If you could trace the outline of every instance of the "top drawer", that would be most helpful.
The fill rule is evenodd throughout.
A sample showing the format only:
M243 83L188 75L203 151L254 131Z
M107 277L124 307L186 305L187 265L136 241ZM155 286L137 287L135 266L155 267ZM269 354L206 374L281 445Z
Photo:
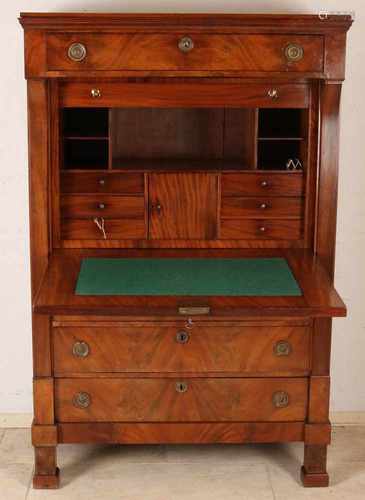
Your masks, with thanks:
M278 72L323 72L323 36L285 35L191 34L182 33L164 34L101 34L80 33L76 34L47 34L47 70L121 70L184 71L206 71L215 70L219 71Z

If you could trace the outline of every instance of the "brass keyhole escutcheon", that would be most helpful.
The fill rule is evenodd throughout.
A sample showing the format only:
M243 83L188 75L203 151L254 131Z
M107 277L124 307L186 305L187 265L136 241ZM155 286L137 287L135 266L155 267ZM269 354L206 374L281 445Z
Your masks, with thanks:
M176 341L180 344L186 344L189 340L190 337L188 333L182 330L182 331L177 332L176 337Z
M287 392L283 391L278 391L273 394L272 400L273 404L276 408L284 408L288 406L289 404L289 396Z
M78 341L74 343L72 351L75 357L84 358L88 356L90 351L89 347L87 343L83 341Z
M284 50L285 56L288 62L297 62L303 59L304 55L304 51L303 47L298 44L292 43L291 43L286 46Z
M91 396L86 392L78 392L73 398L73 405L78 408L85 409L89 407L91 403Z
M183 393L187 392L188 388L188 387L187 383L183 382L177 382L175 386L177 392L179 393Z
M284 356L288 356L291 354L292 350L291 344L287 341L281 340L282 341L278 341L274 346L274 351L275 355L279 357Z
M87 53L85 45L81 43L74 43L69 46L68 52L68 56L72 61L76 62L80 62L85 59Z
M185 36L181 38L178 43L178 47L182 53L183 52L186 53L190 51L194 48L194 43L192 39L188 36Z

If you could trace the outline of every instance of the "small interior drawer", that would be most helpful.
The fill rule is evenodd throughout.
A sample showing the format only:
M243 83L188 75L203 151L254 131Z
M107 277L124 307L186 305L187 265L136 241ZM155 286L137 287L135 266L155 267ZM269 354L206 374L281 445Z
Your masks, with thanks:
M302 173L282 173L260 172L247 172L243 173L229 173L221 175L221 186L222 196L292 196L292 197L304 195L304 181Z
M86 172L79 173L63 172L61 175L61 193L83 193L88 194L104 193L127 194L144 194L144 175L139 173L97 172Z
M120 34L106 33L56 33L47 35L47 62L49 70L121 70L180 71L185 72L194 71L269 72L323 72L324 45L322 36L310 35L254 34L209 34L180 32L182 33L124 33ZM72 49L73 44L79 44L77 49L73 54Z
M107 219L101 220L100 216L96 220L92 217L85 219L63 219L61 222L61 240L122 240L131 239L133 240L146 238L146 225L144 219Z
M140 196L121 196L98 194L100 195L61 195L61 216L65 218L100 217L121 218L125 219L144 218L144 214L145 208L144 197Z
M263 196L259 197L225 197L222 199L221 218L258 218L262 219L279 218L300 218L303 214L303 199L299 197L268 197Z
M299 240L302 236L302 220L278 219L224 219L221 221L220 232L220 239L256 240Z
M306 417L308 384L307 378L251 378L247 379L231 378L167 378L85 378L81 379L61 378L55 381L55 405L56 419L60 422L147 421L154 422L243 421L303 421Z

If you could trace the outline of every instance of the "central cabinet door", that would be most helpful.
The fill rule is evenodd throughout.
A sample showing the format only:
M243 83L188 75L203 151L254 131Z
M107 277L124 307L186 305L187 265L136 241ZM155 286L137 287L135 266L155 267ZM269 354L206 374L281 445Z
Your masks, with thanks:
M149 198L150 202L149 209L150 218L149 223L149 238L154 239L216 239L217 217L217 191L218 179L217 174L205 173L154 173L149 175Z

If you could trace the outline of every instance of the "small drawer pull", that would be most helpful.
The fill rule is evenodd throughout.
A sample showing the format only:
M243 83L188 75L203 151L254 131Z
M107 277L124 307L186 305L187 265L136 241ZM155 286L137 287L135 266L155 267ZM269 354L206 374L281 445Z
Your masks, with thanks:
M190 51L194 48L194 43L192 39L188 36L185 36L181 38L178 43L178 48L179 48L181 52L186 53Z
M106 181L104 179L100 179L99 181L99 185L104 186Z
M90 351L89 347L87 343L82 341L78 341L74 343L73 347L72 352L74 356L80 358L84 358L88 356Z
M302 46L298 44L292 43L291 43L286 46L284 50L285 56L288 62L297 62L303 59L304 55L304 50Z
M72 61L76 62L80 62L85 59L87 53L85 45L81 43L72 43L69 47L68 52L68 56Z
M264 188L269 186L269 185L268 181L264 180L261 182L261 187L262 187Z
M106 208L106 205L103 203L99 203L98 206L98 208L102 210Z
M259 226L259 231L262 233L266 232L266 227L265 226L261 226L260 228Z
M176 342L180 344L186 344L189 340L190 337L188 333L182 330L182 331L177 332L176 337Z
M94 88L92 88L90 93L92 98L99 98L101 97L101 93L100 89Z
M274 346L274 354L279 357L285 356L289 356L291 354L292 350L291 344L287 341L282 340L277 342Z
M273 394L272 399L273 405L277 408L284 408L288 406L289 404L289 396L287 392L283 391L278 391Z
M175 386L177 392L179 393L183 393L187 392L188 388L188 387L187 383L183 382L177 382Z
M268 95L271 99L275 100L279 98L279 94L277 89L271 89L268 91Z
M264 210L268 208L268 205L265 203L261 203L260 205L260 209Z
M90 395L86 392L80 392L76 394L75 395L72 401L74 406L78 408L85 409L89 407L91 403L91 399Z

